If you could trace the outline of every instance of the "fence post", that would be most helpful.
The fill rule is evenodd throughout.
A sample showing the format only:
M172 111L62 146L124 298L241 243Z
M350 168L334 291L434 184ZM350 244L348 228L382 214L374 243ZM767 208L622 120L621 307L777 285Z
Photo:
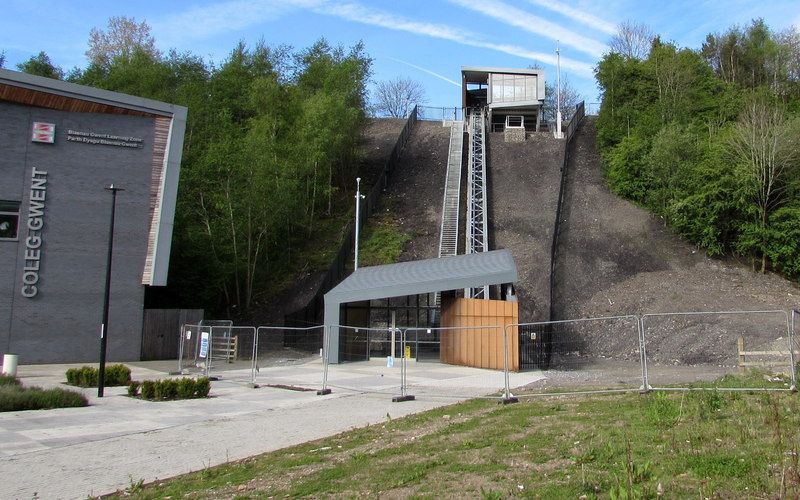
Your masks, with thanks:
M259 370L259 367L257 365L258 343L259 332L260 328L258 327L253 327L254 332L253 341L252 355L251 360L251 381L248 387L254 388L258 388L259 386L256 382L256 374Z
M211 375L212 366L211 368L213 356L212 357L213 347L213 326L210 326L208 336L208 346L206 354L205 372L205 376L211 380L216 380ZM201 341L201 347L202 345L202 339Z
M401 336L401 380L400 395L392 398L392 402L402 402L415 400L415 396L406 393L406 348L407 330L403 330Z
M647 393L652 389L649 384L647 365L646 342L644 330L644 320L646 315L636 318L639 332L640 354L642 373L642 387L640 388L641 392Z
M184 323L180 328L179 352L178 355L178 369L177 374L183 374L183 363L184 347L186 326Z
M323 342L323 377L322 388L317 391L317 395L326 395L331 393L331 389L327 388L328 368L329 362L330 326L326 325L325 324L323 334L324 337Z
M510 391L509 370L509 346L508 337L509 333L508 329L513 325L505 325L502 330L504 349L504 395L502 401L503 404L518 403L518 398L511 395Z

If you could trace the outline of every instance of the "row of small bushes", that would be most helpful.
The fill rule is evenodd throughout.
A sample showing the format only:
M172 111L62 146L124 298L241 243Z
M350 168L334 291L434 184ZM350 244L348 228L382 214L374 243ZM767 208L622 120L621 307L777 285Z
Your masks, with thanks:
M82 387L97 387L99 378L99 368L88 366L83 366L79 368L71 368L66 371L67 384ZM127 366L120 364L115 364L106 366L104 386L125 386L129 384L131 380L131 370Z
M132 397L137 397L141 396L144 399L156 401L182 399L203 398L208 397L210 390L210 380L206 377L195 379L186 377L178 379L146 380L141 382L137 381L131 381L128 385L128 395Z
M45 389L37 387L23 387L19 381L14 377L3 375L0 379L0 412L59 408L87 406L88 401L82 394L61 388Z

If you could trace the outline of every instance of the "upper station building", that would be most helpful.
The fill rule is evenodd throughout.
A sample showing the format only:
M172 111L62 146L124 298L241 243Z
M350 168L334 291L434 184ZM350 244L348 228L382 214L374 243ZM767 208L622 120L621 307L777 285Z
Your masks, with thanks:
M140 360L145 287L166 285L181 157L187 110L183 107L36 76L0 69L0 274L0 354L18 354L22 363L95 361L99 356L99 339L111 205L111 196L105 188L112 184L124 189L117 197L109 330L109 359Z
M527 132L538 131L541 124L543 107L545 96L545 77L543 69L519 69L488 67L476 67L466 66L461 69L462 79L462 107L466 108L483 107L487 109L489 123L493 132L501 132L510 127L523 127Z

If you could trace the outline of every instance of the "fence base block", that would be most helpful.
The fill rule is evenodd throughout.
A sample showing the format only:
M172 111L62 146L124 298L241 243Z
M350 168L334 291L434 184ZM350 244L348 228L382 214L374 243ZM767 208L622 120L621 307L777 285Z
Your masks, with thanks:
M210 376L208 377L209 381L219 381L221 378L222 377L214 376Z
M518 398L514 396L510 396L510 397L501 399L501 403L504 405L516 403L520 402Z
M396 396L392 398L392 402L403 402L416 400L414 395L405 395L403 396Z
M316 394L319 395L326 395L331 394L331 389L329 388L325 388L327 389L322 389L317 391Z
M248 383L247 386L254 389L260 388L260 385L256 383Z

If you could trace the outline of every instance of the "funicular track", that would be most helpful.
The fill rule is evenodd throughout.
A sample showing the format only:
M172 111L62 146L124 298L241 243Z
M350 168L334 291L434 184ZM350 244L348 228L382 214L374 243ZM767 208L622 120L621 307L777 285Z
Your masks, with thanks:
M470 112L469 125L469 150L467 188L466 237L465 254L489 251L488 232L487 185L485 131L485 115L483 109L477 109ZM489 299L489 290L487 286L481 288L465 289L465 297L474 298Z

